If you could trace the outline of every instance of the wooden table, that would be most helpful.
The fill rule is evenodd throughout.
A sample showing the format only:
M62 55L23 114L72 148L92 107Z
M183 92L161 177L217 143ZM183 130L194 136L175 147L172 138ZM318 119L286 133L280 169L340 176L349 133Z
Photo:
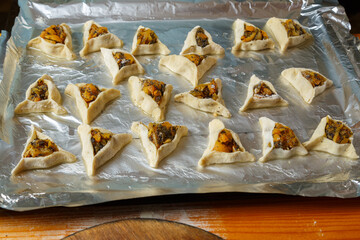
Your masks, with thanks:
M215 194L188 194L146 198L118 201L96 205L70 208L60 207L50 208L24 212L15 212L7 210L0 210L0 238L29 239L58 239L83 229L106 222L131 218L154 218L175 221L195 226L213 233L225 239L350 239L360 239L360 199L343 199L319 197L315 198L269 194L223 193Z

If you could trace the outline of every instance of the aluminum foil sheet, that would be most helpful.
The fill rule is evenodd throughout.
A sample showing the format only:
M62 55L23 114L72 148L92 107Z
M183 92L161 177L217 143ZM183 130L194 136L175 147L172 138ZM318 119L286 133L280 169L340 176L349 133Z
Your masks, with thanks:
M43 29L52 24L67 23L72 29L74 51L78 54L82 46L82 24L88 20L92 19L105 26L124 41L124 49L130 52L133 36L138 26L142 25L152 28L163 43L167 45L173 54L179 54L187 34L194 26L199 25L211 33L214 41L225 48L226 54L218 59L218 63L200 80L205 83L213 78L222 78L224 101L233 116L229 119L219 117L227 127L238 133L245 148L259 158L262 150L261 130L257 119L264 116L290 126L302 142L309 139L321 118L329 114L334 118L344 120L353 130L355 147L360 154L360 121L359 55L354 38L349 34L350 26L344 10L336 1L183 1L134 1L128 2L98 1L85 2L73 0L63 4L19 0L21 11L12 30L12 37L8 43L4 66L3 80L0 85L0 116L1 132L0 151L0 207L19 211L54 206L76 206L116 200L167 194L238 191L245 192L279 193L308 196L357 197L359 193L360 162L313 151L308 156L262 163L244 163L210 166L202 170L197 168L197 163L206 147L208 140L208 123L215 118L213 115L192 109L171 99L166 116L168 122L188 126L189 135L183 138L175 151L161 162L159 169L149 167L137 137L110 161L98 170L94 178L87 177L81 155L81 144L76 130L81 121L72 99L64 94L65 86L70 83L91 82L107 88L113 87L121 91L121 97L107 106L105 110L91 125L106 128L116 133L129 132L132 121L141 121L146 124L153 121L130 101L127 80L115 86L100 53L94 53L83 59L79 57L74 61L65 61L46 56L38 51L26 49L27 42L40 34ZM247 52L236 56L231 53L233 42L232 22L237 18L242 18L260 27L264 26L269 17L296 18L313 34L315 39L298 48L290 49L283 55L276 51ZM20 159L31 124L38 126L61 147L77 156L78 161L70 164L63 164L50 169L29 171L12 178L10 173ZM23 100L28 86L45 73L53 78L63 97L63 104L70 114L63 116L52 114L34 114L14 116L14 107ZM313 68L334 81L334 86L321 95L310 105L305 104L295 89L280 78L281 71L290 67ZM249 79L254 74L262 79L271 81L280 94L290 103L289 107L253 110L239 115L238 110L245 100ZM183 78L158 67L159 56L137 57L146 70L146 77L157 79L174 86L173 95L193 89L191 84Z

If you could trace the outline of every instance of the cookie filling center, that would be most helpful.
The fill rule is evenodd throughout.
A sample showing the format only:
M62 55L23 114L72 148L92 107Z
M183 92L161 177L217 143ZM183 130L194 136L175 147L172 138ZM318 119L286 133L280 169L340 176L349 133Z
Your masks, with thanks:
M85 101L87 104L88 107L90 103L96 100L97 96L101 93L101 91L96 85L90 84L85 84L84 86L80 87L80 90L81 96Z
M319 74L315 72L307 70L301 72L302 76L308 80L311 84L313 88L319 86L323 85L325 83L326 79L326 78Z
M57 145L48 139L41 139L35 138L35 139L31 141L29 145L28 145L24 154L23 157L27 158L30 157L40 157L47 156L53 153L54 152L58 151L58 149Z
M290 150L295 147L299 146L299 142L294 133L292 129L279 123L276 123L272 133L274 145L275 148L281 148L284 150Z
M137 45L144 44L152 44L157 43L158 36L157 38L157 36L153 30L149 29L141 28L143 29L140 29L138 34L137 35Z
M59 43L64 44L66 36L66 34L64 31L63 27L59 25L52 25L41 32L40 37L49 42L53 44Z
M135 60L131 54L119 52L115 52L117 53L113 53L113 56L117 63L120 69L125 66L130 65L135 63Z
M37 81L37 86L33 87L30 91L30 95L28 99L32 101L36 102L48 99L49 92L48 91L48 87L46 83L45 83L42 79Z
M199 66L201 63L203 59L205 59L206 56L203 56L195 54L189 54L185 55L182 55L185 57L195 64L197 66Z
M200 84L192 90L189 93L195 97L203 99L206 98L212 98L213 100L217 100L218 96L218 88L216 83L214 79L211 79L213 80L209 83Z
M239 146L234 140L230 131L226 129L223 129L219 134L214 146L213 151L224 152L229 152L227 153L238 151L242 151L242 150Z
M91 38L95 38L101 35L108 33L108 29L105 27L98 27L97 25L93 24L92 24L90 29L89 31L89 35L88 40L93 39Z
M333 120L328 118L327 121L327 123L325 127L325 136L329 139L339 144L342 144L351 143L351 142L350 138L353 134L350 128L349 128L340 121Z
M265 31L262 30L253 26L244 24L244 34L241 38L242 41L244 42L248 42L256 40L265 40L269 38Z
M285 28L287 32L287 36L290 37L299 36L305 34L306 31L298 24L293 21L292 19L289 19L284 22L281 23Z
M147 79L143 81L143 86L142 90L147 94L148 94L159 106L161 102L165 91L166 84L163 82L155 80Z
M110 133L103 133L98 129L92 129L91 132L91 142L93 147L94 157L108 142L112 138L112 134Z
M275 94L264 82L262 82L254 86L253 91L255 97L262 98L268 97Z
M173 140L176 134L176 132L178 128L177 126L173 126L168 122L165 122L161 123L149 123L148 132L148 137L151 142L153 142L157 149L161 147L160 146L164 144L169 143Z
M208 38L205 33L203 28L199 27L201 28L198 28L195 34L195 36L196 42L198 46L203 48L207 46L208 44L209 46Z

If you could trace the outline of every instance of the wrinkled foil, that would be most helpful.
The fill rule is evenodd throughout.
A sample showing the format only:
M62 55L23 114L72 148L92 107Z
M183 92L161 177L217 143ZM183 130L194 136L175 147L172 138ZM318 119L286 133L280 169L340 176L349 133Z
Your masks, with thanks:
M322 118L328 114L347 123L353 129L355 149L360 153L360 117L359 60L358 43L349 32L351 26L343 8L335 1L141 1L118 2L108 1L71 1L61 4L56 2L19 0L20 13L12 30L12 36L8 43L4 65L3 80L0 85L0 113L1 135L0 146L0 207L20 211L53 206L78 206L115 200L160 195L187 193L225 192L230 191L245 192L277 193L307 196L328 196L346 198L359 196L360 162L319 152L310 152L308 156L262 163L257 162L209 166L202 170L197 168L197 163L206 147L208 140L208 123L215 118L213 115L192 109L171 99L165 119L174 124L188 126L189 135L183 138L174 152L162 161L158 170L149 167L137 136L109 162L99 169L95 177L87 177L81 155L81 143L76 130L81 121L73 100L63 92L68 83L90 82L101 86L120 90L122 96L107 106L103 113L92 122L92 126L101 126L115 133L129 133L132 121L141 121L147 124L152 120L131 102L127 80L115 86L100 53L94 53L83 59L79 57L74 61L67 61L49 57L36 50L26 48L27 42L40 34L43 29L52 24L68 23L72 30L74 52L78 53L82 47L82 24L88 20L95 20L123 40L125 50L130 51L133 37L138 26L142 25L153 29L164 44L176 55L180 52L187 34L194 26L199 25L211 33L214 41L225 48L226 54L218 58L218 62L199 82L207 82L214 78L220 78L223 82L223 94L226 105L233 116L229 119L219 117L227 127L239 134L243 146L258 159L262 152L261 129L257 119L264 116L290 126L302 142L308 140ZM237 18L242 18L260 27L264 26L269 17L296 18L313 34L314 39L298 48L289 49L282 55L276 50L249 52L233 55L231 51L233 40L232 23ZM77 163L63 164L50 169L27 171L14 178L9 174L19 161L32 123L38 126L61 147L77 156ZM62 94L64 107L69 111L68 115L60 116L50 113L13 116L14 107L23 100L28 86L44 74L50 75ZM312 105L306 105L296 90L280 78L281 71L291 67L313 68L334 81L334 86L316 98ZM246 98L248 82L253 73L262 79L271 81L279 93L290 103L289 107L252 110L242 114L237 113ZM147 71L145 77L161 80L174 86L173 95L191 90L192 86L187 80L158 66L160 56L143 56L137 58Z

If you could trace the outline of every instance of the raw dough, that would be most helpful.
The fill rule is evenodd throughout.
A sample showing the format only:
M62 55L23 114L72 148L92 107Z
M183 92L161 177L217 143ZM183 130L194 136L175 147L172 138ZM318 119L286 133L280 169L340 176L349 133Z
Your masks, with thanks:
M116 89L100 88L98 89L101 91L96 98L96 99L91 102L87 105L86 101L81 97L80 87L86 86L86 83L80 83L76 84L68 84L65 90L65 93L75 98L77 108L82 119L83 123L89 124L100 114L108 103L112 100L120 96L120 91Z
M214 42L213 43L212 37L206 30L201 28L200 26L196 26L189 32L185 41L181 53L180 51L180 55L186 54L193 53L200 55L217 54L223 54L225 53L224 48ZM206 43L201 43L203 46L197 44L196 35L196 33L200 28L201 34L207 41Z
M237 19L233 24L233 28L235 40L234 38L235 45L232 47L232 51L247 50L256 50L273 49L275 44L274 43L272 39L268 38L268 35L263 31L252 24L244 21L240 19ZM262 35L262 39L257 39L259 40L254 39L250 40L246 41L244 40L243 42L242 37L244 36L245 30L245 24L249 29L249 27L254 29L250 32L254 32L254 38L257 34ZM251 31L246 31L249 32Z
M294 133L294 137L297 141L297 145L289 149L284 149L281 147L276 148L274 142L273 131L275 127L276 124L279 124L270 119L265 117L261 117L259 120L262 129L263 147L263 155L259 160L260 162L264 162L275 159L284 159L289 158L296 155L306 155L309 153L308 152L300 142ZM280 124L284 127L288 127L286 125Z
M96 169L103 165L113 157L120 150L126 145L131 142L132 138L131 134L124 133L122 134L115 134L105 129L98 127L92 127L86 124L81 124L78 128L78 133L80 137L82 145L82 156L86 169L88 175L91 176L95 175ZM105 145L94 155L94 148L91 140L92 136L91 131L93 130L98 130L102 133L106 133L112 135Z
M238 135L230 129L226 129L222 121L217 119L213 119L209 124L209 138L208 147L207 147L198 163L199 166L202 167L213 164L231 163L238 162L251 162L255 161L254 155L246 151L245 150L241 143ZM240 150L231 152L223 152L214 150L215 144L217 142L219 135L224 129L228 130L230 132L233 139L238 146Z
M202 111L213 113L215 115L221 115L225 117L231 117L231 113L229 111L225 106L224 101L222 97L222 84L221 79L217 78L214 80L217 86L218 93L217 94L217 99L215 100L212 98L200 98L193 96L190 92L186 92L175 95L174 100L177 102L181 102L193 108L198 109ZM211 83L206 83L209 84Z
M146 94L143 90L144 83L142 82L146 79L133 76L129 78L129 85L131 98L135 105L139 107L146 113L150 115L156 121L163 121L165 118L166 107L170 99L173 86L169 84L166 84L165 88L160 104L157 103L150 95Z
M14 111L17 114L22 114L36 112L53 112L57 114L66 114L67 112L63 106L61 106L61 97L60 93L53 82L53 78L45 74L30 85L26 92L26 99L22 102L18 104ZM38 86L38 81L43 81L47 85L47 89L48 93L47 99L36 101L29 100L31 93L31 89Z
M269 107L288 106L288 102L283 99L276 91L274 87L271 82L259 79L256 75L252 75L250 79L250 81L248 89L247 97L244 104L240 109L239 111L242 112L248 110L246 109L264 108ZM267 95L257 94L254 93L254 88L260 85L262 84L267 87L272 91L272 94Z
M281 75L288 81L289 81L292 86L298 91L304 100L306 102L310 104L316 96L320 94L333 85L333 82L318 72L315 71L311 69L301 68L290 68L282 71ZM304 71L309 71L315 74L318 74L320 78L321 78L325 80L322 84L317 86L313 86L310 81L305 78L302 73Z
M170 54L170 50L167 47L167 46L162 43L156 35L156 42L151 44L137 44L137 37L141 29L152 31L150 28L139 26L134 36L132 46L132 52L130 52L134 55L146 55L159 54L166 55Z
M284 52L287 48L297 46L308 40L312 38L312 36L309 32L305 30L303 26L296 20L288 19L282 19L274 17L271 17L267 22L264 28L264 30L268 33L277 41L280 46L280 52ZM294 23L301 28L304 32L304 33L300 35L298 34L288 36L288 32L283 24L287 23L287 22L291 21L292 20L292 23Z
M150 167L157 168L160 161L174 151L178 144L181 138L182 137L187 135L188 131L187 126L182 126L172 125L178 127L174 138L171 142L162 144L158 149L153 142L149 140L148 133L148 127L143 124L144 123L138 122L133 122L131 128L132 131L139 136L143 146L143 150L145 151Z
M111 49L101 48L101 52L103 56L106 65L111 73L113 77L113 84L115 85L119 83L125 79L126 78L131 76L145 73L144 69L135 57L129 53L120 49ZM119 70L119 66L113 56L113 54L117 53L118 52L125 54L130 54L134 60L135 62L132 64L123 66Z
M100 51L100 48L121 48L123 45L123 41L120 39L115 35L109 32L105 33L93 38L89 39L89 34L91 27L93 24L100 28L102 26L95 22L91 20L85 23L83 29L83 48L80 52L80 56L83 57L88 54L94 52Z
M77 56L73 53L72 44L71 30L69 26L64 23L60 24L60 25L63 29L63 30L66 35L64 43L51 43L39 36L35 38L30 40L27 45L27 47L32 47L38 49L43 52L54 57L63 58L67 59L68 60L74 60Z
M172 71L183 76L192 83L195 88L198 84L199 79L217 62L216 58L209 56L204 56L194 55L200 57L205 57L201 61L199 65L197 65L193 62L183 55L171 55L169 56L165 56L160 59L159 65L163 65Z
M335 155L342 156L353 159L358 159L359 157L357 154L353 144L353 134L350 128L344 122L337 120L332 119L330 116L325 116L327 117L322 118L318 126L315 130L310 140L304 143L303 144L306 149L310 151L311 150L326 152ZM333 121L341 124L346 130L346 128L350 130L351 134L352 135L348 138L351 141L347 143L338 143L334 141L327 138L325 131L328 120Z
M56 165L63 163L70 163L76 161L76 156L64 150L56 145L52 139L46 135L42 133L41 129L38 128L33 125L31 127L30 135L25 145L25 148L21 155L22 157L16 167L12 170L11 174L14 175L26 170L37 169L41 169L50 168ZM25 154L28 147L34 139L45 140L49 140L57 146L57 150L46 156L36 157L24 157Z

